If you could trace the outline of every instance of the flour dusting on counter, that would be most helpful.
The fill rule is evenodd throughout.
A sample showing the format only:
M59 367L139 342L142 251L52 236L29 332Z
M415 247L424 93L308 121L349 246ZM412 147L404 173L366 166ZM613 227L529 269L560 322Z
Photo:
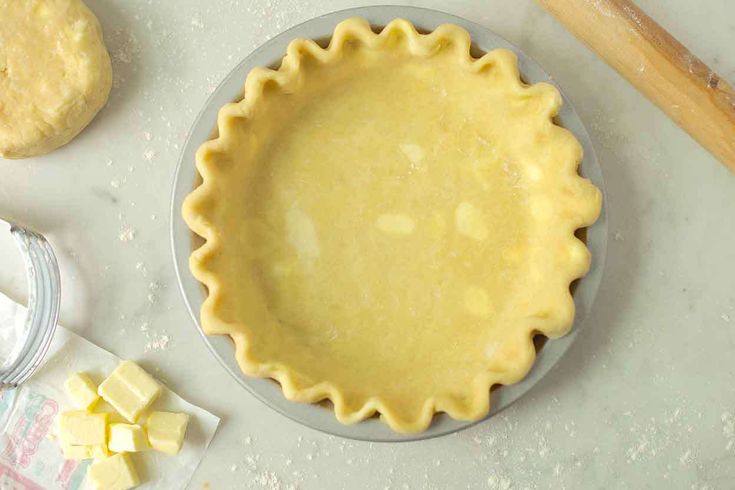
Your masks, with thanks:
M164 332L163 333L153 332L147 329L144 333L146 338L146 343L144 348L144 352L146 353L154 351L160 351L169 349L169 344L171 340L170 336Z
M726 411L721 414L722 430L723 435L726 440L725 450L728 451L732 450L735 445L735 418L731 412Z

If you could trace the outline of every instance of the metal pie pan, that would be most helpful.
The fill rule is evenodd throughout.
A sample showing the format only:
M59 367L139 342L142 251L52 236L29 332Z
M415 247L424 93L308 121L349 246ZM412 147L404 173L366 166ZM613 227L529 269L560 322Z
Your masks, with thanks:
M234 343L226 336L207 336L203 334L199 319L199 312L206 295L204 288L190 273L187 262L194 243L193 235L181 217L182 202L195 186L198 178L195 166L195 154L200 144L209 139L216 125L217 113L221 106L240 97L245 78L254 66L273 66L282 58L290 41L296 38L328 39L339 22L349 17L358 16L365 18L374 26L383 26L398 16L411 21L421 30L430 31L442 23L452 23L461 26L469 32L476 48L484 52L497 48L509 48L518 55L520 72L526 83L547 82L554 83L550 76L534 61L516 47L486 28L456 16L428 9L399 6L374 6L339 11L309 20L282 33L262 45L240 62L227 76L207 101L195 121L186 140L175 175L171 207L171 241L174 263L181 292L192 319L210 350L223 366L242 386L268 406L293 420L325 433L353 439L371 441L405 441L427 439L455 432L478 423L453 420L445 414L437 414L431 426L424 432L413 434L399 434L375 417L349 426L338 422L330 406L326 404L305 404L288 401L283 395L279 385L271 380L248 377L242 373L235 359ZM589 273L575 284L573 293L576 307L574 327L566 336L546 343L539 351L533 368L522 381L493 391L491 409L487 417L495 415L525 394L558 362L576 338L591 308L602 277L607 240L607 218L604 209L596 224L586 230L586 241L594 259ZM578 115L562 92L564 102L557 119L558 123L571 131L581 143L584 151L580 172L604 192L603 176L589 137Z

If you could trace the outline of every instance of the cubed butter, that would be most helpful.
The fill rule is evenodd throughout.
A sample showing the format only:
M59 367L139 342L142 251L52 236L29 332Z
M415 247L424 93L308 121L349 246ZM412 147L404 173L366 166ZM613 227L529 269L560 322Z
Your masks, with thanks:
M91 413L84 411L72 411L61 413L59 420L59 437L63 446L83 446L106 445L107 423L107 414L103 413Z
M187 427L189 416L183 413L159 412L151 412L146 421L146 426L148 437L148 442L152 448L167 454L174 455L178 453L181 448Z
M137 452L149 448L145 432L141 426L137 425L115 423L109 425L108 444L108 448L114 452Z
M120 453L107 458L94 462L89 468L87 476L87 488L90 490L127 490L141 484L136 471L128 455L124 453Z
M135 422L143 411L150 406L155 399L160 395L161 387L156 380L134 362L126 360L122 362L98 388L99 395L130 422Z
M89 410L93 408L99 399L96 386L86 373L76 373L67 379L64 385L69 395L77 408L84 410Z

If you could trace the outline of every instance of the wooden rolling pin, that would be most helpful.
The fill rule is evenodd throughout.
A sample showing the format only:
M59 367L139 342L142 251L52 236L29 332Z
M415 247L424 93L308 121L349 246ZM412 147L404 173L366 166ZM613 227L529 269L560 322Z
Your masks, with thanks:
M735 172L735 92L732 86L722 79L666 31L629 0L537 0L577 37L584 42L647 97L656 104L674 121L730 169Z

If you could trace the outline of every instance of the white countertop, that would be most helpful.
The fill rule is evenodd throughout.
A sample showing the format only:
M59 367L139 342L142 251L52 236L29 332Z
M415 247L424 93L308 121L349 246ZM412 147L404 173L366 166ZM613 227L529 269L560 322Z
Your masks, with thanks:
M62 323L122 357L141 359L160 368L157 374L182 396L222 417L223 424L189 488L430 488L637 488L728 489L735 484L735 177L531 1L483 0L409 2L443 10L479 22L516 44L543 65L570 97L593 139L606 178L611 236L605 274L596 305L579 339L556 368L525 397L498 416L464 432L424 442L391 445L354 442L326 436L292 422L264 406L227 375L206 348L187 315L174 279L168 239L168 208L172 175L186 132L209 93L240 59L272 35L315 15L368 2L294 0L214 1L88 0L90 6L100 18L113 59L115 83L109 104L83 133L69 145L40 159L0 162L0 213L47 233L61 258L63 285ZM735 80L735 3L725 0L639 0L638 4L726 79ZM7 237L0 238L0 290L21 301L25 294L19 259Z

